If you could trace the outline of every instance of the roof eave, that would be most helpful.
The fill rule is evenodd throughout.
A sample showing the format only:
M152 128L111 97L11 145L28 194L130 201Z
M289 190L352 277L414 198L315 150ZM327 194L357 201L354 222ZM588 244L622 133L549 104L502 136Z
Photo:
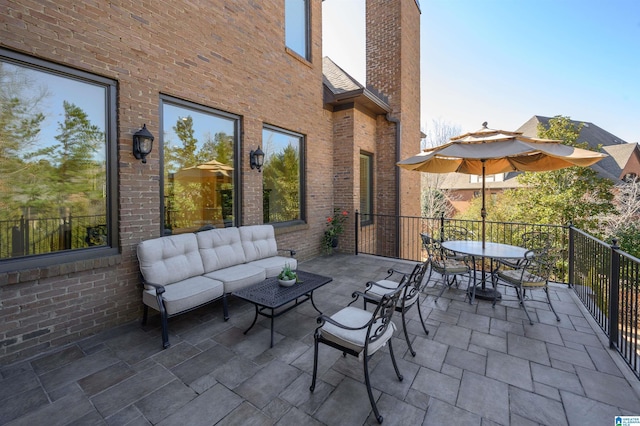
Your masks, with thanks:
M338 94L334 93L332 101L328 103L334 106L351 103L356 103L364 106L368 109L377 114L385 114L391 112L391 107L385 102L378 97L369 90L365 88L360 88L360 89L339 93Z

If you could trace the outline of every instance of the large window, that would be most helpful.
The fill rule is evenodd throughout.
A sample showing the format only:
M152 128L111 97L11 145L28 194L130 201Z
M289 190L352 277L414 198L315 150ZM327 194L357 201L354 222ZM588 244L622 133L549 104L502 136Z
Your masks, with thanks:
M239 117L208 108L169 98L162 97L162 121L163 165L164 173L163 198L164 234L173 234L190 232L217 227L235 226L237 211L235 180L237 139L239 132Z
M285 0L285 40L286 46L304 58L310 61L309 42L310 38L309 33L309 0Z
M91 251L78 251L87 248L103 249L115 245L115 154L116 150L115 119L115 85L114 81L0 49L0 270L16 266L14 261L25 262L24 267L39 266L92 256Z
M263 223L274 223L285 222L303 219L301 202L303 198L302 194L303 144L304 139L302 135L266 125L263 129L263 137L264 165L262 169L263 177Z
M372 223L373 204L373 164L372 157L370 154L360 153L360 201L361 225L364 225Z

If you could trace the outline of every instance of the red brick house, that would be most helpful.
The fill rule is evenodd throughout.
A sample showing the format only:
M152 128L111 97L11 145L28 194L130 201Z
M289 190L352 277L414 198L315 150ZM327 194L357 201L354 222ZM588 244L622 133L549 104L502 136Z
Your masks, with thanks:
M231 1L155 3L4 1L0 41L0 92L3 109L0 154L0 206L5 213L0 219L0 363L11 362L139 318L142 306L135 249L140 241L168 233L191 232L201 227L274 223L279 246L297 248L299 261L320 255L326 220L335 207L353 212L364 207L372 213L418 215L419 175L397 170L395 161L419 150L419 2L367 0L367 80L372 89L345 99L331 92L323 66L320 0L263 2ZM144 127L154 138L150 154L133 153L133 137ZM353 251L355 223L350 220L339 249ZM257 171L251 154L259 149L265 154L263 167Z

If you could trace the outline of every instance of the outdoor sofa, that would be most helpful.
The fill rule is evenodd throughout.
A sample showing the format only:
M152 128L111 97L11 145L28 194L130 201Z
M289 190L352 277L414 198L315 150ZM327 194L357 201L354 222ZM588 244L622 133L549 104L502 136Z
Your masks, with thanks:
M168 335L168 318L188 311L222 298L224 320L229 318L227 299L229 293L277 275L287 263L293 269L297 269L294 250L278 250L273 225L252 225L208 230L196 233L188 233L161 237L144 241L138 244L137 251L143 287L142 300L144 305L143 324L147 321L149 307L160 312L161 320L163 347L170 347ZM278 255L282 251L288 252L288 256Z

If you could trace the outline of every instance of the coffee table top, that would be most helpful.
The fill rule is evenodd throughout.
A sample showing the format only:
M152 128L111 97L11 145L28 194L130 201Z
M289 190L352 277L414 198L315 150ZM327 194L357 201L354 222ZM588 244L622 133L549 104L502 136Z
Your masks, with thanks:
M289 287L284 287L279 285L277 277L268 278L261 282L237 291L233 292L233 295L258 305L275 309L311 292L320 287L332 281L332 278L298 270L296 270L299 282Z

